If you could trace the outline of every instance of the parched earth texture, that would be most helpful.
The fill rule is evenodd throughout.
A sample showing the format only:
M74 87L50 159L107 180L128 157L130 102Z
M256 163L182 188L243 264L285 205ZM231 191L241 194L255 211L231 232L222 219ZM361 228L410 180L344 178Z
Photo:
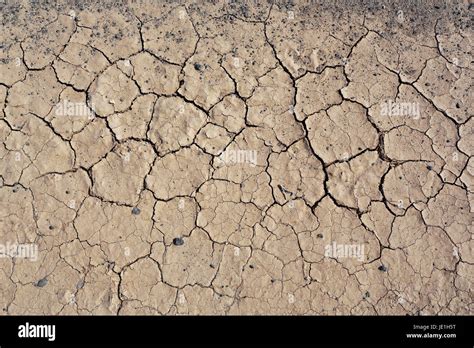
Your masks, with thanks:
M5 1L0 2L0 249L0 309L2 314L301 314L334 315L474 314L474 232L473 5L466 1L261 1L169 2L146 0L124 1Z

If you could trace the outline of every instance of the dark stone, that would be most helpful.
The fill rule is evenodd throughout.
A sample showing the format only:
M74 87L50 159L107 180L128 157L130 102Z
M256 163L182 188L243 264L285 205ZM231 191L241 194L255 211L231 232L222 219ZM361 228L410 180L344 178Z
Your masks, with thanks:
M42 278L44 279L40 279L35 285L37 287L42 287L46 286L48 282L47 278Z
M184 244L184 240L183 239L178 237L179 238L174 238L173 240L173 244L177 246L180 246Z
M138 207L134 207L132 210L132 214L135 215L141 214L140 213L141 211Z
M195 70L200 71L201 71L202 67L202 65L198 63L195 63L194 66Z
M378 267L378 270L384 272L388 271L387 270L387 268L383 265L382 265Z

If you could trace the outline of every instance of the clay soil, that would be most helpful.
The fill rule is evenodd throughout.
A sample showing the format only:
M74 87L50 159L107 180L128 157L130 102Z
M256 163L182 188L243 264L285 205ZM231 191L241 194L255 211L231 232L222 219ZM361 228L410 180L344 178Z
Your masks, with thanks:
M61 2L3 0L0 4L0 278L0 310L2 314L167 314L357 314L361 315L474 314L474 192L473 45L472 6L466 1L368 1L363 5L357 1L192 1L170 2L145 0Z

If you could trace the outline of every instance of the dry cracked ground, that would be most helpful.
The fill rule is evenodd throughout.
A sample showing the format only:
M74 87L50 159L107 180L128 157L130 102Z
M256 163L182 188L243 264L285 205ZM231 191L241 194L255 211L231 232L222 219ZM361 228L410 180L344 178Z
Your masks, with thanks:
M467 1L356 2L352 1L274 2L168 2L145 0L114 2L3 1L0 5L1 18L0 77L0 302L1 314L401 314L474 314L474 156L472 4Z

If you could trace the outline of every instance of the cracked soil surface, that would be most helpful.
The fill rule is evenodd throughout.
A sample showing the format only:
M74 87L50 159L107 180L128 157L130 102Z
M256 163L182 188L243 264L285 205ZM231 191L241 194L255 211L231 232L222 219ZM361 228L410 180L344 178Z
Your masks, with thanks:
M7 1L0 2L0 248L0 307L2 314L401 314L474 314L474 231L473 6L467 1L358 2L348 1L169 2L145 0L115 2Z

